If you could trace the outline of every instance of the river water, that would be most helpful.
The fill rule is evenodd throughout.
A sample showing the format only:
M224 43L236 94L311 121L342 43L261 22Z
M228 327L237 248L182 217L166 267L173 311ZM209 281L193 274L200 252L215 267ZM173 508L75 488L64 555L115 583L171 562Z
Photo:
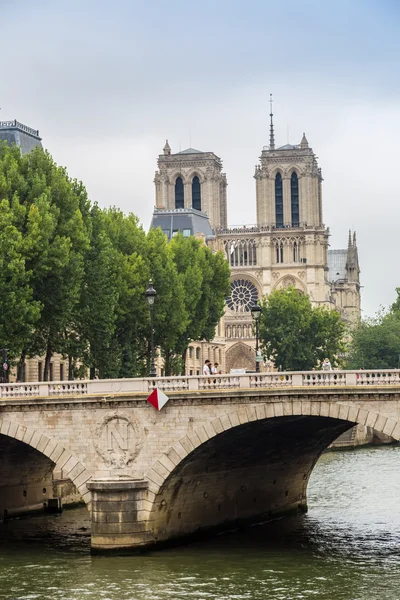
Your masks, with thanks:
M400 600L400 446L327 453L319 461L313 473L308 492L309 514L218 536L213 539L177 548L153 552L144 555L103 557L90 555L90 525L86 509L64 511L63 515L28 518L0 524L0 598L10 600L238 600L253 599L294 600Z

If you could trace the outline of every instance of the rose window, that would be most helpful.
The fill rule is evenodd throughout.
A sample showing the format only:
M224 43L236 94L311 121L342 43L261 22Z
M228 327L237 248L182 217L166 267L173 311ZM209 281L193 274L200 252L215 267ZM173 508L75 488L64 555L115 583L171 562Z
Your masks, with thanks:
M230 309L236 312L250 312L251 307L258 301L258 293L255 285L250 280L238 279L231 282L231 294L227 300L227 304Z

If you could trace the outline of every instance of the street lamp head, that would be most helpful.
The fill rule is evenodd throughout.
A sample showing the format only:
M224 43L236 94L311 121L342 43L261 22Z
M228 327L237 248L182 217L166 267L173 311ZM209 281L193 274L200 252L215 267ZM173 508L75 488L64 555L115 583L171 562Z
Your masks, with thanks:
M149 286L145 293L149 306L151 306L154 304L155 298L155 297L157 293L153 286L152 280L150 278L149 282Z
M250 311L251 309L252 318L256 321L258 321L261 315L261 308L258 304L258 302L257 302L251 307Z

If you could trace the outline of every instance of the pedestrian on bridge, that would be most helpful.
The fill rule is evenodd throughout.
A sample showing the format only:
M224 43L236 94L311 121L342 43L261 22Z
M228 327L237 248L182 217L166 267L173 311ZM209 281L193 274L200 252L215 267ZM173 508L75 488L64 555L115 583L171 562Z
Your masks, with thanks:
M325 371L332 371L332 368L330 360L327 358L325 358L322 364L322 370Z

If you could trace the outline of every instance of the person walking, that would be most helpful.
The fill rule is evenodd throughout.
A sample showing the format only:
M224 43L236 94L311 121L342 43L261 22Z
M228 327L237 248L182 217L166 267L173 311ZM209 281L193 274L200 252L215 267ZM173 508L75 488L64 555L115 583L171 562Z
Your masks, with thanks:
M206 376L210 375L211 373L211 364L210 360L206 359L205 362L203 369L203 375Z

